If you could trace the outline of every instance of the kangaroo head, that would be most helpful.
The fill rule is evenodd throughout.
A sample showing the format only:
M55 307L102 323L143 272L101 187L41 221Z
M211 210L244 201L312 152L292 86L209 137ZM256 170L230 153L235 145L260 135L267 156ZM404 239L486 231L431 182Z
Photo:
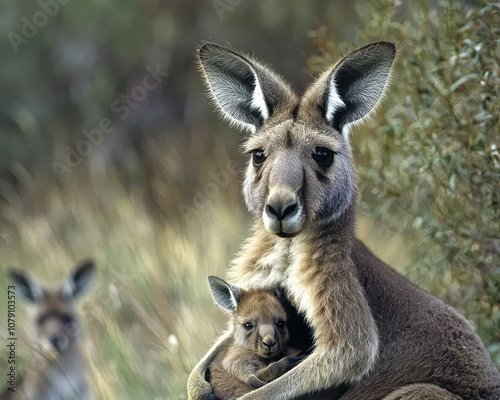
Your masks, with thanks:
M244 145L245 152L250 156L243 189L246 205L253 214L262 220L266 230L283 237L290 237L298 234L308 226L338 218L356 199L356 178L348 136L349 128L369 116L376 107L386 88L396 51L395 46L387 42L375 42L352 52L326 71L307 89L302 97L298 97L283 80L268 68L252 58L214 44L204 44L199 50L199 61L211 97L222 116L234 124L251 132Z
M77 340L79 333L79 319L73 302L82 295L88 287L95 269L93 262L87 261L76 267L66 280L62 286L56 289L49 289L42 286L31 278L26 272L11 270L10 277L15 287L15 293L33 306L32 312L36 341L43 353L47 355L61 354Z
M209 276L209 282L213 297L219 306L232 313L233 336L236 344L264 358L273 358L280 355L289 339L289 334L287 326L287 315L278 298L279 293L271 290L257 290L247 291L229 284L217 277Z

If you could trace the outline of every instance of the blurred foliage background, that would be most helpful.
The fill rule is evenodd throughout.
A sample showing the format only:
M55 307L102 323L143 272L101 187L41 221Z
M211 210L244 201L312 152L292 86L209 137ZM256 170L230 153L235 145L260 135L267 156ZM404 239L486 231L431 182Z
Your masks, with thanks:
M67 0L3 0L0 13L2 74L0 78L0 249L3 261L0 265L0 337L6 338L6 267L17 265L51 286L60 282L77 260L90 256L97 260L100 269L92 292L82 301L83 341L98 399L184 399L187 374L224 327L225 318L211 302L206 279L208 273L221 276L249 230L251 222L244 208L238 184L245 161L239 154L240 135L218 121L203 94L194 59L196 46L204 40L230 43L270 63L300 91L315 75L348 51L374 40L394 40L401 48L389 94L375 118L352 133L361 187L359 234L380 257L414 282L460 310L475 326L496 363L500 367L500 251L499 172L500 8L493 4L453 1L307 1L217 1L102 0L86 3ZM18 304L18 360L22 371L32 347L25 306ZM6 370L5 356L1 350L0 371Z

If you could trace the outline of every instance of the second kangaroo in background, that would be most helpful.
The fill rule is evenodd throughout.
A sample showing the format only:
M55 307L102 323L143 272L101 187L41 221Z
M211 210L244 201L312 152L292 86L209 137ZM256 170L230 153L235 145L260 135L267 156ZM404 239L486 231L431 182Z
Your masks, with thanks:
M257 290L247 291L227 283L221 279L213 276L208 276L209 283L215 302L225 310L231 312L232 343L225 352L218 357L211 366L211 378L212 386L217 397L222 400L239 397L281 376L301 361L305 356L298 356L299 351L287 347L290 337L287 325L287 313L278 298L280 294L270 290Z
M60 288L50 290L43 287L32 279L25 273L18 271L10 270L10 278L13 284L15 296L21 298L33 306L33 322L35 337L34 351L29 364L23 375L17 381L15 387L10 386L0 394L0 400L87 400L94 399L89 386L84 357L81 352L79 343L80 329L80 323L74 302L85 292L89 285L96 266L89 260L77 266Z

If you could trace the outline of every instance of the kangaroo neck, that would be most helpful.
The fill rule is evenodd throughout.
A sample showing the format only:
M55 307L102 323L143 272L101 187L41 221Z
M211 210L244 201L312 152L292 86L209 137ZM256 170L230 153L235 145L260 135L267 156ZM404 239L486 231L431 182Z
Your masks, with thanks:
M355 201L339 217L334 220L326 220L318 221L310 225L304 232L297 236L296 240L302 244L312 246L321 252L326 252L333 247L344 249L342 253L349 258L355 236Z
M300 257L307 257L303 261L309 263L313 262L318 265L333 260L337 263L350 258L354 240L355 215L353 202L340 217L334 220L317 221L310 224L303 232L292 238L281 238L267 231L260 220L257 220L253 228L253 235L246 241L228 274L228 278L234 283L249 289L253 288L270 287L281 284Z

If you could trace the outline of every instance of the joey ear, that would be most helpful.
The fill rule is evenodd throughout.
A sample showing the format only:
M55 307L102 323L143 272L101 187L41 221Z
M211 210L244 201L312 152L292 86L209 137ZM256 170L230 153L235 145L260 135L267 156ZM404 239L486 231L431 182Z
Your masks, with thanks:
M284 290L281 286L277 286L274 288L275 296L280 300L286 299L285 292L284 294Z
M213 298L219 306L226 310L234 311L237 307L243 290L226 282L220 278L213 276L208 276L208 279Z
M254 132L272 115L276 108L296 97L284 82L269 69L250 59L231 50L215 44L208 43L201 46L198 51L199 62L212 99L223 116L238 127Z
M342 59L329 71L321 78L326 78L326 89L322 100L323 104L322 108L324 117L329 124L337 130L345 135L349 125L366 117L374 110L382 97L390 76L392 66L396 53L396 48L394 44L389 42L376 42L367 45L349 54Z
M76 299L82 295L88 288L90 284L96 268L94 262L90 260L86 260L77 265L64 284L63 289L63 294L68 297Z
M15 291L19 294L21 298L31 303L36 303L40 302L43 298L43 290L41 286L30 278L27 274L20 271L15 270L11 269L8 274L10 279L15 287Z

